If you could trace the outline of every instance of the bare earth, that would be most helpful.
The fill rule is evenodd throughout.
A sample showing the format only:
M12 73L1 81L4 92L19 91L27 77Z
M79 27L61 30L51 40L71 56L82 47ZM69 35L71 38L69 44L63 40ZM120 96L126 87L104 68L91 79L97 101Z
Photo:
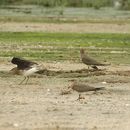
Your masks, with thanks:
M18 85L23 78L22 76L9 74L9 72L14 66L6 61L0 63L0 130L129 130L130 128L130 66L122 65L113 65L104 68L100 67L101 71L95 71L97 72L89 71L91 72L86 71L87 66L80 63L71 63L67 62L59 63L43 63L48 70L48 73L36 74L30 78L29 83L27 84ZM90 23L68 24L63 24L21 23L7 23L0 22L0 31L4 31L19 32L23 31L44 32L73 32L90 33L94 32L109 33L130 33L130 24L106 24L96 23L92 24ZM79 101L75 100L78 98L78 93L73 91L69 94L62 94L63 90L67 90L68 87L71 83L72 79L91 85L95 87L105 87L105 89L95 93L91 92L86 92L81 95L86 98Z
M59 23L61 24L57 23L23 23L7 22L0 22L0 31L7 32L5 31L18 32L26 32L24 31L31 32L62 32L70 32L87 33L130 33L130 25L128 24L115 24L109 23L111 24L103 23Z
M9 70L15 66L5 62L0 64L0 107L0 130L63 130L123 130L130 130L130 66L121 66L112 65L108 67L104 68L101 67L102 71L89 72L85 71L87 67L83 64L71 63L42 63L47 67L48 70L52 70L56 72L60 71L61 73L54 76L47 76L44 74L37 74L31 77L27 85L17 85L23 78L22 76L9 74ZM78 81L91 85L95 87L105 87L105 89L95 93L91 92L86 92L81 95L86 98L79 101L75 100L78 98L78 93L73 91L69 94L62 95L61 92L68 87L71 83L72 78ZM66 70L69 72L65 74ZM83 69L83 71L79 71ZM63 66L68 65L65 67Z

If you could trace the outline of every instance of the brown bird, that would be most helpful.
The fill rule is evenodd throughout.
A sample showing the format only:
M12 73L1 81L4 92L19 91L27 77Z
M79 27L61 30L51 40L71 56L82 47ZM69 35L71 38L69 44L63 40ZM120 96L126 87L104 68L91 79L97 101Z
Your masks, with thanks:
M29 76L38 71L41 69L41 65L40 67L37 63L31 61L16 57L13 57L11 61L12 63L17 65L17 67L13 68L12 71L14 71L18 74L23 75L25 78L19 83L22 84L26 79L26 85L29 79Z
M107 64L101 63L90 57L86 54L85 53L84 49L80 49L80 51L81 59L84 64L88 65L88 69L89 69L89 65L90 66L96 70L98 70L98 67L96 66L106 66L111 64Z
M74 80L71 85L71 86L68 87L80 93L85 92L92 91L96 91L104 89L104 87L102 87L96 88L91 86L87 84L78 83L78 82ZM81 98L81 94L79 94L79 96L77 100L80 100Z

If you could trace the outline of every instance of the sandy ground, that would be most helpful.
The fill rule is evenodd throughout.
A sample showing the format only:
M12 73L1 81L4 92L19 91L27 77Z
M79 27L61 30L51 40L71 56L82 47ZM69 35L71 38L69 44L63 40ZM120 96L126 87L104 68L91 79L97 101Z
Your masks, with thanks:
M128 24L116 24L94 23L59 23L61 24L57 23L23 23L7 22L0 22L0 31L7 32L7 31L16 32L25 32L23 31L32 32L63 32L70 32L87 33L130 33L130 25Z
M10 74L9 70L15 66L5 61L0 63L0 130L111 130L129 130L130 128L130 66L122 65L113 65L103 68L101 66L102 71L95 72L91 71L89 72L84 70L88 67L80 63L59 62L57 63L43 63L48 70L48 73L38 74L31 77L27 85L23 84L22 85L18 85L23 78L23 76ZM21 23L7 23L9 22L4 23L0 22L0 31L8 31L15 32L19 31L50 32L84 32L119 33L130 33L130 24L106 24L96 23L92 24L90 23L68 24L63 24ZM85 98L79 101L75 100L78 98L78 93L73 91L69 94L62 95L61 92L68 87L71 83L72 79L91 85L95 87L105 87L105 90L102 90L96 93L90 92L86 92L82 94Z
M0 117L0 130L63 130L123 130L130 130L130 66L118 66L112 65L106 68L100 68L104 70L97 72L86 72L88 71L80 72L79 70L78 77L76 70L86 69L86 66L82 64L72 63L42 63L46 66L50 66L47 69L58 71L59 70L63 72L59 75L51 76L47 76L44 74L37 74L31 77L27 85L17 85L23 78L22 76L18 75L13 75L8 73L9 70L15 66L8 63L1 63L0 68ZM81 94L86 98L79 101L75 100L78 98L78 93L73 91L69 94L61 95L62 90L66 89L71 83L72 78L78 81L91 85L95 87L105 87L105 89L95 93L91 92L86 92ZM65 70L69 72L68 74L64 75ZM76 73L72 73L73 70ZM67 64L65 68L64 66ZM85 75L88 74L88 76Z

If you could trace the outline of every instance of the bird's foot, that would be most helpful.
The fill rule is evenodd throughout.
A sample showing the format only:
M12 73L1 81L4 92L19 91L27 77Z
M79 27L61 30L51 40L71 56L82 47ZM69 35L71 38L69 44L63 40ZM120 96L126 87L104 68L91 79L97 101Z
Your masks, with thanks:
M81 99L85 99L85 97L84 97L79 94L79 96L77 100L75 101L80 101Z

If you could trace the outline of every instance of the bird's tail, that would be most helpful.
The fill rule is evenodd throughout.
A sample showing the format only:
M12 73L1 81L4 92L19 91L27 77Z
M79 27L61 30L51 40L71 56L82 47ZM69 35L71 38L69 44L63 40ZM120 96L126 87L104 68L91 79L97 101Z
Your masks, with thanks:
M112 64L108 63L104 64L106 63L100 65L103 66L108 66Z
M46 70L46 67L43 65L41 64L36 66L37 72L44 70Z
M106 89L104 87L100 87L95 89L97 90L95 91Z

